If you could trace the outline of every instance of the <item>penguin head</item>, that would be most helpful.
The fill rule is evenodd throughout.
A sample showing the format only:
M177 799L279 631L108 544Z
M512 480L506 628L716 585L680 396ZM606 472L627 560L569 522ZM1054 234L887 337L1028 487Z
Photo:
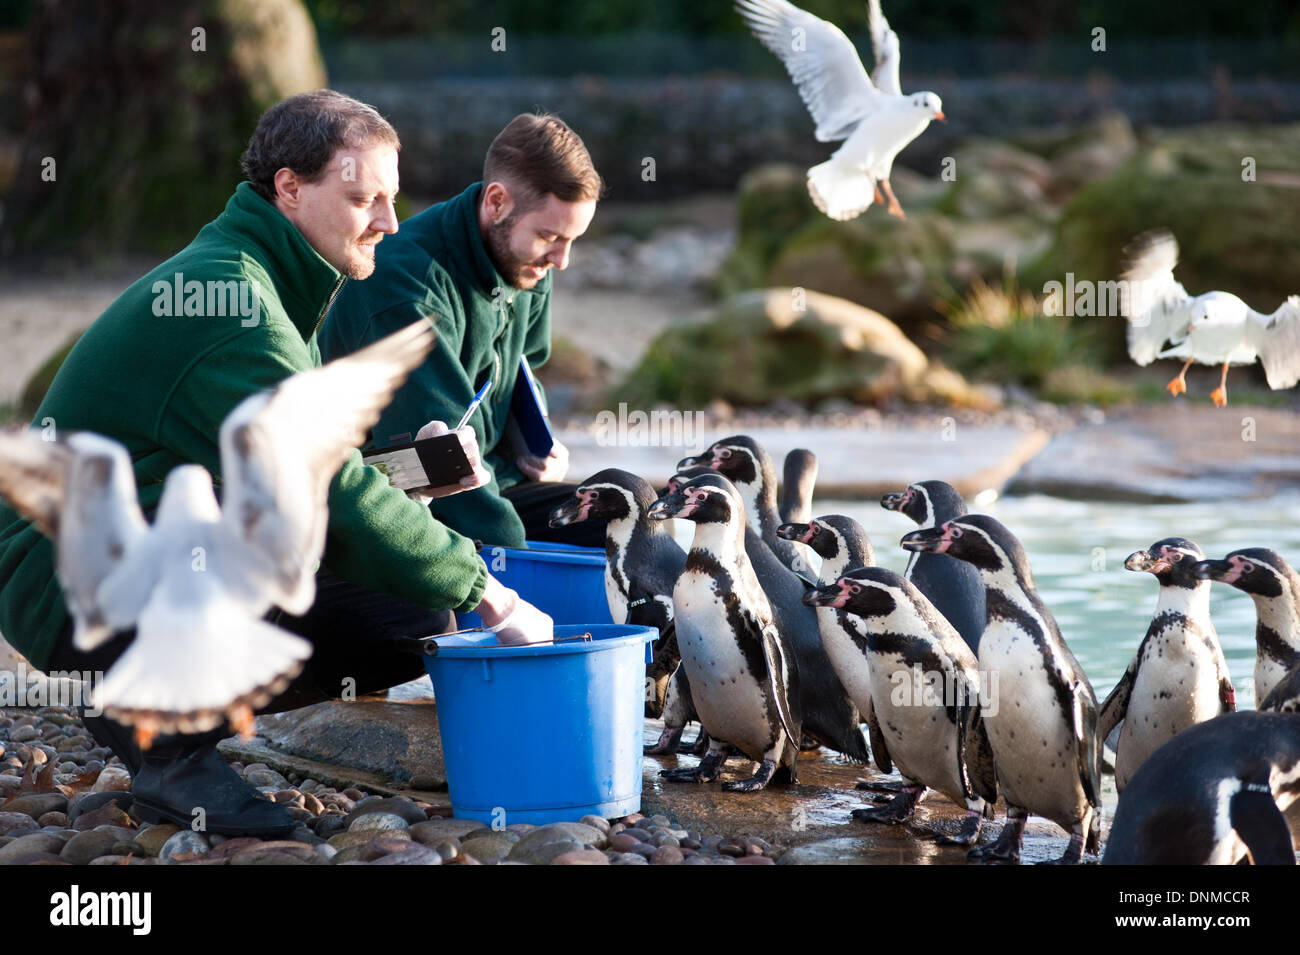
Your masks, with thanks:
M1294 599L1300 598L1300 580L1281 555L1267 548L1248 548L1232 552L1221 560L1203 560L1196 564L1194 570L1199 578L1223 582L1252 595L1267 598L1280 597L1289 589Z
M680 489L685 483L694 478L703 475L714 473L711 468L703 465L695 465L691 466L679 467L672 477L667 481L664 489L658 494L661 498Z
M881 499L881 506L887 509L899 511L909 517L921 528L931 528L941 521L965 515L967 510L964 500L955 488L945 482L932 480L910 484L904 492L884 495Z
M650 485L638 476L619 469L605 469L586 479L573 493L572 497L554 509L549 518L549 526L555 528L592 519L616 520L643 515L656 498Z
M654 502L647 512L647 517L654 520L673 518L685 519L698 524L712 523L729 524L737 520L744 522L744 504L736 488L725 478L718 474L709 472L675 484L677 475L671 482L667 493Z
M1125 567L1131 571L1152 573L1163 586L1173 586L1192 590L1204 582L1195 572L1199 562L1204 560L1204 554L1195 542L1184 538L1167 538L1156 542L1147 550L1135 552L1126 559Z
M874 564L874 551L865 530L854 519L841 515L827 515L816 518L807 524L789 523L777 527L777 535L784 539L804 543L825 560L847 559L854 562L853 567Z
M920 552L941 553L969 563L982 571L993 573L1009 570L1024 583L1032 587L1032 575L1022 546L1012 532L999 522L986 515L974 514L948 520L938 527L913 531L901 539L901 546L906 550Z
M762 482L769 471L772 479L775 473L770 460L754 439L744 435L736 435L716 441L702 454L683 458L677 465L679 471L684 468L699 466L707 467L723 475L736 485L756 485Z
M863 618L881 618L890 616L900 604L911 602L904 579L888 569L877 567L866 567L853 570L843 575L832 584L809 591L801 598L807 606L837 608Z

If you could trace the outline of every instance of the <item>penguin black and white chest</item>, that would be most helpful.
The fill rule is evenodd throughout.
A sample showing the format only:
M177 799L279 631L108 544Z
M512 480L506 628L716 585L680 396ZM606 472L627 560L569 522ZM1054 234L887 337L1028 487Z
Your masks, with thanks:
M1120 798L1109 833L1103 865L1230 865L1248 859L1256 864L1295 865L1295 846L1284 815L1300 798L1300 714L1244 711L1227 714L1191 727L1162 746L1137 770Z
M802 602L809 586L780 561L764 543L742 513L744 528L744 549L754 573L773 610L781 634L798 667L800 678L799 692L803 731L817 742L858 761L867 762L869 753L860 729L862 717L840 680L822 642L817 613ZM694 478L718 473L697 464L676 474L668 482L669 492L678 489Z
M651 519L681 518L695 523L694 539L673 593L678 643L691 686L695 706L711 742L709 751L696 769L666 771L667 778L678 781L707 781L718 776L729 743L761 764L751 779L724 783L726 790L743 791L762 789L780 767L794 782L801 735L797 667L785 646L770 605L745 557L743 502L734 487L720 475L708 474L693 478L661 497L647 512Z
M1124 564L1129 570L1154 574L1160 585L1156 612L1132 662L1101 708L1097 731L1098 741L1104 741L1114 727L1122 722L1116 750L1116 784L1121 793L1136 770L1157 748L1188 727L1235 710L1235 692L1209 612L1209 581L1197 578L1194 567L1205 556L1195 542L1182 538L1167 538L1129 556Z
M677 465L678 471L697 466L709 467L726 477L743 497L747 517L763 542L788 569L812 582L811 568L790 542L779 537L775 530L782 523L777 506L777 483L774 463L767 451L748 435L735 435L716 442L702 454L683 458Z
M1222 560L1206 560L1198 564L1196 573L1203 578L1228 584L1250 595L1255 603L1257 618L1256 636L1257 654L1254 672L1255 696L1257 701L1263 700L1291 669L1300 664L1300 577L1280 554L1265 548L1249 548L1232 552Z
M926 787L932 787L968 810L961 836L946 841L967 845L977 840L982 817L991 816L997 793L993 756L981 717L979 674L976 657L950 624L909 581L884 568L868 567L851 570L829 585L812 592L807 599L819 607L834 608L862 621L858 655L870 664L871 696L867 703L876 759L881 762L881 749L888 749L885 759L897 762L905 787L887 808L855 810L853 817L862 821L899 822L909 817Z
M926 552L915 552L910 555L904 574L954 626L970 648L978 655L978 643L985 627L984 586L977 571L973 566L945 555ZM910 484L902 493L888 494L881 498L881 507L901 513L914 520L920 529L930 529L967 513L966 503L954 487L942 481L932 480Z
M1098 708L1091 684L1061 636L1056 622L1038 595L1023 547L1009 530L987 515L969 515L946 522L935 529L914 531L902 539L904 549L945 553L975 565L985 585L987 622L978 653L980 674L988 690L982 715L996 762L998 781L1008 807L1007 823L995 845L972 850L971 858L990 861L1018 861L1023 825L1029 812L1046 817L1071 832L1071 841L1060 863L1078 863L1084 851L1097 851L1100 843L1100 749L1095 734Z
M686 723L696 719L684 675L674 685L673 678L681 662L673 624L672 590L687 558L662 521L651 521L645 514L657 497L652 487L640 477L619 469L607 469L594 474L576 488L571 498L552 511L550 523L553 528L592 519L606 520L606 544L605 591L614 622L656 627L661 634L648 669L647 716L665 719L665 734L651 751L675 752Z
M868 659L863 650L866 638L866 620L842 607L825 604L811 599L812 591L803 594L803 603L816 608L818 627L823 646L841 684L870 727L871 675ZM848 571L875 564L874 551L866 531L854 520L842 515L827 515L805 523L787 523L778 527L778 536L806 545L821 558L819 585L824 588L832 585ZM886 752L873 744L873 756L879 769L886 773L892 771Z

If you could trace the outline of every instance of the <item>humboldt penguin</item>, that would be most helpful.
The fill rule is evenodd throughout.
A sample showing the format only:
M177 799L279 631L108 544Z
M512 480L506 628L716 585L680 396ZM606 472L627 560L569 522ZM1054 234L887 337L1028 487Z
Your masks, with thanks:
M1287 713L1300 713L1300 665L1290 670L1284 678L1275 685L1268 695L1259 703L1257 708L1261 711Z
M661 635L647 670L646 716L664 719L665 727L657 743L647 748L646 753L676 753L686 723L699 720L691 702L688 679L680 667L680 657L673 620L672 590L687 558L662 521L652 521L644 515L657 497L648 481L621 469L605 469L586 479L550 516L550 526L559 527L592 519L607 520L605 588L612 619L619 623L655 627Z
M1242 711L1223 715L1189 728L1159 748L1135 773L1120 798L1112 822L1102 863L1106 865L1230 865L1249 860L1255 864L1295 865L1295 847L1284 814L1300 795L1300 716L1290 713Z
M1138 767L1160 746L1188 727L1235 710L1235 691L1209 612L1210 583L1195 576L1195 565L1205 557L1195 542L1182 538L1167 538L1129 556L1124 566L1131 571L1153 573L1160 585L1156 612L1131 664L1102 705L1097 726L1097 738L1102 741L1122 721L1116 749L1116 785L1121 793Z
M785 456L779 502L779 519L785 523L807 523L812 517L812 499L818 472L818 458L810 450L795 448ZM795 542L794 547L797 555L803 562L803 567L796 568L796 572L804 576L811 575L810 553L806 546ZM804 575L804 568L809 568L809 573Z
M744 549L744 502L734 487L719 474L706 474L689 480L654 503L646 513L652 519L680 518L695 523L694 536L683 571L672 590L678 641L697 711L710 738L710 749L695 769L666 770L661 774L672 781L710 781L718 777L730 744L761 765L749 779L723 782L724 790L742 792L761 790L780 771L789 782L796 781L800 731L799 671L776 622L775 614L752 569Z
M1250 595L1255 603L1257 618L1256 636L1257 654L1254 676L1255 699L1263 700L1291 669L1300 664L1300 578L1281 555L1264 547L1235 550L1222 560L1204 560L1197 564L1196 572L1201 578L1226 583Z
M1007 804L1007 821L996 843L973 850L968 857L979 861L1018 862L1023 827L1029 812L1043 816L1071 832L1070 843L1058 864L1078 864L1084 851L1097 852L1100 846L1100 749L1096 738L1097 702L1086 676L1061 636L1057 624L1036 591L1026 553L1017 538L999 522L985 515L966 515L931 529L914 531L901 539L904 549L943 553L968 562L978 570L985 586L987 623L979 644L979 667L993 705L984 711L983 720L994 756L999 784Z
M867 746L860 729L862 717L840 681L822 643L817 613L801 601L809 586L778 560L760 538L742 511L740 517L744 526L744 548L760 586L771 603L779 628L799 667L802 723L807 739L802 741L804 749L814 748L819 743L865 764L869 757ZM718 473L709 468L699 465L681 470L669 480L666 493L672 493L695 477Z
M904 574L957 630L972 651L978 654L978 642L985 626L984 587L974 566L941 554L915 552L910 555ZM901 513L912 519L920 529L928 529L968 513L964 499L950 484L932 479L911 484L903 492L887 494L881 498L881 507Z
M697 466L709 467L728 478L742 496L750 522L762 540L785 566L812 585L814 581L806 560L790 542L780 538L775 531L782 521L777 505L777 485L775 467L770 455L750 436L736 435L714 442L704 453L683 458L677 465L678 471Z
M896 762L905 785L886 807L853 810L852 817L860 821L898 823L908 819L927 787L934 788L968 811L959 835L941 840L950 844L969 845L977 841L982 818L992 818L997 792L993 757L982 719L978 665L975 656L950 624L910 582L888 569L866 566L849 571L831 584L809 593L804 600L817 607L833 608L860 621L861 636L851 640L859 659L854 671L870 678L870 697L855 701L868 716L875 759Z

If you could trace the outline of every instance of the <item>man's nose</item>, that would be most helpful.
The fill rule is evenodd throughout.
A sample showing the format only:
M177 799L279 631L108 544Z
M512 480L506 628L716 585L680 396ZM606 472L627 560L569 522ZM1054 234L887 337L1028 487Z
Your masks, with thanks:
M558 244L547 257L556 269L563 270L567 267L572 241L571 239Z
M392 199L385 199L384 203L371 224L371 228L376 231L394 235L398 230L398 220Z

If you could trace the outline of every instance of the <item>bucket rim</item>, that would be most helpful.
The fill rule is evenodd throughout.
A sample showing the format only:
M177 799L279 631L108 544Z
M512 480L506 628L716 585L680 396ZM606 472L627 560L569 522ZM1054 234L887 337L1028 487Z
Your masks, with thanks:
M558 656L605 651L633 645L640 646L660 638L657 628L620 624L593 624L589 625L558 625L553 629L557 638L575 637L588 632L592 634L592 641L570 640L563 643L508 647L497 646L493 641L490 645L464 645L467 640L487 642L496 640L496 635L486 630L473 631L454 635L456 645L446 646L439 642L440 638L434 640L438 645L438 653L428 659L435 664L439 659L461 660L482 658L497 659L542 656Z

